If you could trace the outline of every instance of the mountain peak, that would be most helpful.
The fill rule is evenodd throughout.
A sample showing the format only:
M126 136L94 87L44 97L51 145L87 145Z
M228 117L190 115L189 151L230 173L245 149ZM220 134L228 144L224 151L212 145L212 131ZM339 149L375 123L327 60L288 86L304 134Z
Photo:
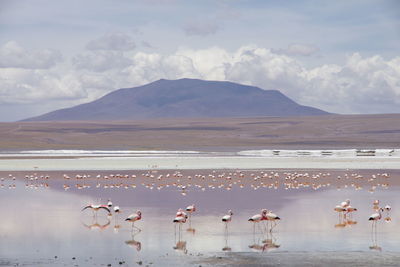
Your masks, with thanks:
M26 119L30 121L99 120L126 120L173 117L241 117L264 116L295 116L320 115L329 114L324 111L311 107L301 106L277 90L264 90L257 87L225 81L206 81L198 79L183 78L176 80L161 79L139 87L118 89L92 102L65 109L57 110L37 117Z

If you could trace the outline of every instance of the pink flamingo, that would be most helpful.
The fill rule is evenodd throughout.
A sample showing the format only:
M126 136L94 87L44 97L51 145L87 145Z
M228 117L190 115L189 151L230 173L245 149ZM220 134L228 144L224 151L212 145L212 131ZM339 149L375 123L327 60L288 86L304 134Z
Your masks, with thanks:
M267 210L263 209L261 212L261 214L258 214L254 215L248 219L248 221L253 222L253 233L255 233L255 224L261 222L266 215L267 214Z
M130 215L124 220L132 223L132 231L135 227L140 233L141 229L135 226L134 225L135 222L141 220L142 216L142 214L140 210L137 211L137 212Z

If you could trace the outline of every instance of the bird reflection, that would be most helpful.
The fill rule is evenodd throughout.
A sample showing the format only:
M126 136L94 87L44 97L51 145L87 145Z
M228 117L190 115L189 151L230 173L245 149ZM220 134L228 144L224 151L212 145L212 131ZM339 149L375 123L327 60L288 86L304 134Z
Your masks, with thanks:
M381 248L378 244L378 240L377 227L373 225L371 230L371 234L372 244L373 245L369 246L370 251L371 250L382 251L382 246Z
M261 252L274 250L280 247L280 245L276 243L276 239L273 234L273 233L268 231L257 237L255 233L253 233L253 244L249 245L249 249L250 248L254 251L261 251Z
M276 236L275 238L272 232L267 232L266 235L266 239L261 242L264 243L264 251L271 251L276 249L280 247L280 245L278 244L276 244Z
M138 251L140 251L142 246L141 242L136 240L135 241L135 236L141 233L137 231L135 232L131 232L131 238L133 239L126 241L125 240L125 244L137 250Z
M174 234L175 245L173 247L174 250L177 251L181 251L185 254L187 254L188 251L186 246L187 244L187 242L183 240L182 241L181 223L179 223L179 228L178 233L177 235L176 226L175 229L175 236Z
M106 223L101 224L101 223L98 222L98 220L97 216L96 216L92 218L92 220L91 224L87 224L83 222L82 223L82 224L84 227L90 229L88 230L93 230L97 229L102 230L106 229L111 223L111 221L108 217Z

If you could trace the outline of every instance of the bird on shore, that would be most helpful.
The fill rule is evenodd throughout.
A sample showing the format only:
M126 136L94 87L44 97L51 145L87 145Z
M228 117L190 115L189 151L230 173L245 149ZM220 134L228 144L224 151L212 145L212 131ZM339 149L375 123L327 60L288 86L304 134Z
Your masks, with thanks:
M139 231L141 231L141 229L135 226L134 223L137 221L141 220L142 216L142 214L140 210L137 211L137 212L130 215L124 220L132 223L132 231L134 228L137 229Z
M97 215L98 210L103 209L107 211L109 215L110 213L111 215L111 212L109 208L105 205L97 205L91 204L86 206L81 210L83 211L87 209L91 209L93 210L93 214L94 216Z

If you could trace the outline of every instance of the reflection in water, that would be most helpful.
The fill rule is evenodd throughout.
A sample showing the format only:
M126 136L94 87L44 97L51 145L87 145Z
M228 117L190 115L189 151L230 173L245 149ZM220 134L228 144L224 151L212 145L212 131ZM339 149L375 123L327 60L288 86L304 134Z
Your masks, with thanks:
M357 208L352 207L350 204L350 200L346 199L345 201L340 203L339 205L335 206L334 211L338 212L338 223L333 226L336 228L343 228L347 226L352 226L358 223L357 222L357 221L353 219L353 213L357 211Z
M187 254L188 251L186 246L187 244L187 242L183 240L182 239L181 227L181 223L179 223L179 230L177 235L176 230L176 226L175 229L175 237L174 235L175 245L173 247L174 250L177 251L181 251L185 254Z
M276 249L280 247L281 246L276 243L277 239L274 236L272 232L267 232L266 235L266 239L262 241L264 244L264 251L271 251Z
M377 225L372 224L371 233L372 245L370 246L369 247L370 250L382 251L382 246L381 248L378 244L378 240Z
M101 223L98 222L98 218L97 216L93 216L92 218L92 222L89 224L86 223L82 221L83 222L81 222L84 227L90 230L96 230L94 229L104 230L110 226L111 220L108 218L105 219L108 221Z
M142 247L142 243L139 241L135 240L135 236L136 236L141 232L131 232L131 240L124 241L126 242L124 243L131 247L137 250L138 251L140 251Z
M253 244L249 245L250 246L248 247L254 251L261 251L261 252L274 250L280 247L280 245L276 243L278 241L277 240L272 231L265 231L265 233L262 232L260 235L253 233Z

